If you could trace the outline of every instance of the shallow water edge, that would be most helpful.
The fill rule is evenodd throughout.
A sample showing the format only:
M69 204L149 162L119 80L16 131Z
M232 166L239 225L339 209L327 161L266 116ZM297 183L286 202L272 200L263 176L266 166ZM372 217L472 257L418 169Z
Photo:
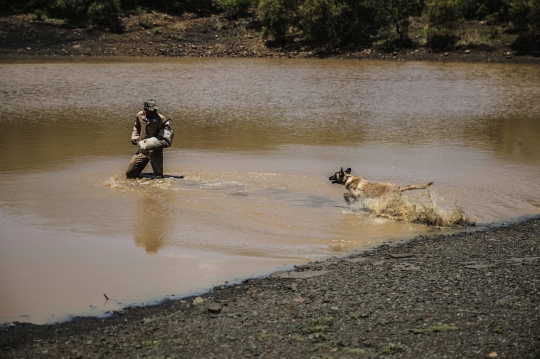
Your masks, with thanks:
M540 216L522 221L484 230L450 235L418 238L395 246L380 246L351 259L335 259L297 267L295 273L326 272L326 274L304 279L262 278L246 280L242 284L219 287L195 300L191 297L178 301L166 301L157 306L131 308L115 313L106 319L77 318L67 323L41 326L17 323L0 332L0 349L5 358L59 356L68 353L78 355L105 355L109 357L130 357L138 355L227 357L236 356L259 356L266 352L284 357L293 357L310 352L329 355L356 356L360 353L372 356L398 351L409 357L423 356L427 352L439 355L452 353L458 356L466 355L515 357L538 354L539 324L536 292L540 290L540 282L534 279L540 264Z
M513 220L466 228L461 229L452 233L440 234L428 234L420 235L410 238L389 239L379 244L363 246L343 255L333 256L305 262L299 262L295 265L285 266L278 266L256 276L249 276L238 278L231 278L215 284L211 287L203 289L182 295L168 295L160 298L156 297L149 301L125 306L114 300L110 303L115 309L106 309L92 308L95 312L84 315L67 315L49 318L45 324L34 324L21 320L7 322L0 324L0 330L21 326L44 327L51 327L71 323L78 325L88 320L101 319L110 319L125 315L132 311L138 312L146 310L153 311L165 310L178 301L190 303L197 297L204 298L228 287L236 287L249 282L254 279L261 280L268 278L274 273L288 272L300 268L307 268L314 265L336 262L367 255L370 253L395 247L399 248L408 243L413 243L417 244L425 240L430 241L447 240L455 236L464 236L482 233L488 235L490 232L520 225L526 223L540 220L540 215L535 216L524 216ZM108 304L109 299L104 293L104 306Z

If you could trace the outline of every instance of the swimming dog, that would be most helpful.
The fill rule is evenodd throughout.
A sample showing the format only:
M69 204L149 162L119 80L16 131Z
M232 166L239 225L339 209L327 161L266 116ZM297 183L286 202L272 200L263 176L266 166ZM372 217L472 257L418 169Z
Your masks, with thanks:
M342 184L350 192L344 194L345 201L349 204L356 202L360 197L377 198L384 196L400 193L407 190L426 189L434 183L430 182L426 184L418 185L399 186L391 183L376 183L368 181L361 177L351 175L351 167L344 171L342 167L341 169L328 179L334 184Z

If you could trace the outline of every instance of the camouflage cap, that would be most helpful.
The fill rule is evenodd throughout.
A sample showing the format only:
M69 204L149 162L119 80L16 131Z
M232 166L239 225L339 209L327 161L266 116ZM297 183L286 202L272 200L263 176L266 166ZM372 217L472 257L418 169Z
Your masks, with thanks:
M150 99L144 102L144 108L149 111L154 111L158 110L158 108L155 100L151 99Z

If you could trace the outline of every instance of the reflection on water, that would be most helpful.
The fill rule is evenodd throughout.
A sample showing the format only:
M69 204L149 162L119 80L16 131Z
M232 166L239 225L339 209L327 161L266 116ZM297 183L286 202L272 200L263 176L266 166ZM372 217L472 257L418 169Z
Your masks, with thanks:
M368 245L426 234L454 231L380 218L367 211L346 206L343 200L344 187L331 185L327 178L339 167L352 167L353 173L372 181L404 184L434 182L429 192L437 212L459 207L481 226L540 213L540 66L329 61L161 59L71 60L18 63L7 60L0 62L0 78L4 116L0 118L2 151L0 166L0 320L46 322L67 314L99 314L122 305L196 292L230 279L267 273L278 267L346 253ZM135 149L129 141L134 116L146 98L155 98L165 115L174 119L175 144L164 152L165 173L186 177L128 181L122 175ZM104 292L112 299L104 308L102 301Z
M161 193L142 193L137 200L137 213L134 219L134 225L133 232L135 243L140 247L145 249L149 253L157 253L158 249L166 246L173 221L174 213L171 212L171 207L166 203L170 197Z

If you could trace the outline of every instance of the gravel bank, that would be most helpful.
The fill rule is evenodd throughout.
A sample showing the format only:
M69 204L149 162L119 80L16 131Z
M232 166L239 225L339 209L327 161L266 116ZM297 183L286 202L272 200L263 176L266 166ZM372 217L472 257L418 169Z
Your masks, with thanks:
M221 286L200 297L166 302L158 306L129 308L106 319L78 318L68 323L45 326L15 323L6 325L0 332L0 357L5 358L343 358L397 357L414 358L540 358L540 216L525 221L490 229L458 234L416 238L408 242L393 246L384 245L353 258L328 260L299 267L290 272L279 272L265 278L251 279L239 285Z
M118 34L93 28L70 28L57 23L50 19L42 22L32 20L32 16L20 15L0 18L0 56L17 60L20 56L27 57L139 57L262 58L312 58L366 60L460 62L540 64L538 49L529 51L516 49L514 45L518 35L507 30L504 24L498 29L499 37L490 44L473 44L446 51L435 51L427 47L419 45L414 48L389 50L381 46L347 46L343 48L304 44L300 42L295 42L282 46L269 43L262 38L262 24L255 19L227 20L221 16L198 17L192 13L179 16L154 13L122 18L124 31ZM462 33L473 33L481 37L490 33L491 27L483 22L472 21L462 24ZM411 37L419 43L424 43L426 23L417 20L412 22L409 32Z

